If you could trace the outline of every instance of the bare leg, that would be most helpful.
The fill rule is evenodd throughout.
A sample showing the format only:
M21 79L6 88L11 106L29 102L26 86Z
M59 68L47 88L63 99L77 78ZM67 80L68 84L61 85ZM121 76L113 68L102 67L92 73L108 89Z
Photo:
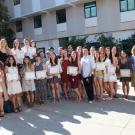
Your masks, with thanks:
M4 116L4 110L3 105L4 107L4 102L3 97L1 92L0 94L0 115L3 116Z

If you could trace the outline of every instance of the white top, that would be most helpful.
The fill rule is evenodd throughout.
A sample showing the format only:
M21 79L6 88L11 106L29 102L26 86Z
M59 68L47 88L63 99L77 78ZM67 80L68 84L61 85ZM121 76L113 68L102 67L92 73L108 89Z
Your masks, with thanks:
M116 73L116 65L115 67L112 63L108 68L108 74L111 75L115 75Z
M81 61L82 75L84 78L91 76L92 71L95 67L95 63L93 58L89 55L87 56L82 57Z
M14 48L10 51L12 51L12 55L13 55L15 59L17 64L23 64L24 55L24 51L18 49L14 49Z
M29 56L31 60L32 58L33 60L33 57L36 53L36 48L34 48L29 46L25 46L20 49L24 52L25 56Z

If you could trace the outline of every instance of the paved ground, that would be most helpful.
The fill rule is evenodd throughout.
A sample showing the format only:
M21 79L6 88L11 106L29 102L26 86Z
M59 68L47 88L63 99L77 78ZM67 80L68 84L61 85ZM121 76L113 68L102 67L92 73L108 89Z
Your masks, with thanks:
M120 99L115 99L112 101L95 102L91 104L89 104L85 102L78 103L71 101L61 101L63 102L57 104L47 103L46 105L40 106L36 105L33 109L29 109L26 107L22 108L25 110L23 112L16 114L12 113L5 116L5 118L1 119L0 120L0 135L135 135L135 100L125 100L122 98L118 98ZM130 95L134 94L133 90L131 90ZM121 93L121 91L118 92Z

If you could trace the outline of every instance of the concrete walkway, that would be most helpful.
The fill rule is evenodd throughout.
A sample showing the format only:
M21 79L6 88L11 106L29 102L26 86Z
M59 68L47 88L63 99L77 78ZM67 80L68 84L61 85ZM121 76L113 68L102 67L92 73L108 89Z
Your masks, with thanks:
M23 108L23 112L15 114L13 113L6 115L4 118L0 119L0 135L135 135L135 100L126 100L122 98L118 98L120 99L115 99L112 101L108 101L98 102L94 101L91 105L85 102L77 103L73 101L64 101L64 100L60 103L53 104L48 102L47 104L42 106L36 105L34 108L30 109L26 107ZM130 93L132 96L134 93L133 89Z

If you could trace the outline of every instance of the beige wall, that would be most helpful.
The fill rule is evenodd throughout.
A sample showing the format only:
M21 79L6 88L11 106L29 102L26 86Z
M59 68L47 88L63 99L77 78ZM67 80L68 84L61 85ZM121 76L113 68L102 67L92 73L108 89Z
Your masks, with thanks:
M118 31L131 29L135 29L135 21L126 22L122 23L120 21L120 17L119 0L97 0L97 15L98 23L96 27L91 27L87 28L85 27L84 8L84 4L82 3L81 2L85 2L80 0L80 2L76 4L78 5L72 5L66 8L67 26L67 31L63 32L57 32L56 15L56 11L52 11L47 13L42 13L42 26L43 34L40 36L35 37L34 34L33 20L33 16L26 18L22 20L23 24L23 33L24 37L26 37L34 39L38 41L43 40L50 40L69 36L67 37L82 35L89 35L98 33L103 32L108 32L110 33L114 31ZM22 0L21 3L22 8L22 12L23 14L27 14L32 12L32 0ZM54 0L40 0L41 2L41 7L42 9L53 6L54 4ZM5 2L8 7L9 12L12 17L14 13L13 7L14 7L12 0L6 0L6 2ZM92 1L90 0L86 0L84 1ZM15 27L12 28L15 29Z

